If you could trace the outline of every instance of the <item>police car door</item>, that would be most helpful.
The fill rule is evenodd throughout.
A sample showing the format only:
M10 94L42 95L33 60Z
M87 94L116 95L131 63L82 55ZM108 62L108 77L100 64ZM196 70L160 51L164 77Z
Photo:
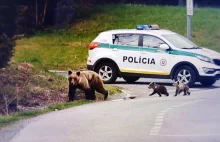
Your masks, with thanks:
M138 69L139 63L138 59L140 55L139 48L141 47L137 46L140 44L139 37L141 35L137 34L124 33L120 34L114 34L112 38L113 40L113 44L110 45L111 51L111 57L113 61L115 61L119 68L121 72L126 73L133 73L138 72Z
M141 73L151 75L168 76L170 73L170 69L169 67L173 59L172 55L170 55L168 51L163 50L159 49L159 45L165 42L159 38L155 36L149 35L143 35L142 37L141 35L141 40L143 40L143 47L140 48L141 58L141 62L139 66L140 72L143 72Z

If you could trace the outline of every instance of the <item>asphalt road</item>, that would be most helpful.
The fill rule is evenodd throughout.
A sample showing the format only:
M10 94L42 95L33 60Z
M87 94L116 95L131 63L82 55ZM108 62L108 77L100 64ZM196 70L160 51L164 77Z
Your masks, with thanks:
M173 82L172 80L166 79L152 79L144 78L140 79L136 82L134 84L130 84L126 83L123 79L119 78L116 81L116 83L112 85L120 86L126 90L126 93L139 97L149 97L149 94L153 91L152 89L148 89L148 84L152 82L154 82L158 84L166 86L167 89L170 95L173 96L175 95L175 88L176 87L172 86ZM203 90L207 90L216 88L220 87L220 81L218 81L211 87L205 87L200 84L201 83L196 83L194 87L192 88L190 88L190 92L194 92ZM155 94L154 96L158 97L159 96Z
M135 142L133 141L142 142L169 142L173 141L184 142L220 142L220 105L219 82L216 83L215 87L209 88L204 88L199 85L192 89L192 94L189 96L181 96L173 97L173 95L160 98L156 95L148 98L146 87L149 81L144 81L140 80L137 84L127 84L119 80L116 85L122 86L130 93L136 93L135 95L140 96L142 95L146 97L129 100L121 100L109 101L81 106L68 109L51 113L35 118L24 127L11 141L14 142L86 142ZM162 83L167 86L171 94L174 89L170 84Z
M122 94L119 96L109 96L110 98L110 100L115 99L120 99L125 98L128 96L135 96L138 98L149 97L149 95L153 90L148 89L148 84L151 82L156 82L154 83L165 85L170 95L174 95L175 93L175 88L173 85L172 87L173 81L169 79L164 79L146 78L142 78L137 81L137 82L130 84L126 83L126 81L121 78L118 78L115 84L111 84L113 85L122 87L124 91L124 94ZM200 84L201 83L196 83L196 85L192 88L189 90L192 92L211 89L218 87L220 87L220 81L218 81L211 87L205 87ZM68 76L66 71L55 71L51 70L51 72L54 72L62 76L66 77Z

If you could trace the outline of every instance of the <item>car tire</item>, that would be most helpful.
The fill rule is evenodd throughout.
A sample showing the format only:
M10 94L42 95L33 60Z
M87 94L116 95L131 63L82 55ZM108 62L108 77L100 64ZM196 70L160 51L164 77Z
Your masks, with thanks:
M133 77L126 76L122 78L128 83L133 83L137 81L140 77L137 77L133 76L135 77L131 76Z
M174 77L175 81L181 81L181 82L186 84L190 87L191 87L195 84L196 80L196 72L189 66L182 66L178 68L175 73Z
M200 80L200 83L204 86L211 86L217 81L214 79L207 79L205 80Z
M113 64L109 62L103 62L99 64L98 64L96 69L95 72L98 73L101 78L103 82L103 83L107 84L114 83L116 81L117 77L117 69L114 64Z

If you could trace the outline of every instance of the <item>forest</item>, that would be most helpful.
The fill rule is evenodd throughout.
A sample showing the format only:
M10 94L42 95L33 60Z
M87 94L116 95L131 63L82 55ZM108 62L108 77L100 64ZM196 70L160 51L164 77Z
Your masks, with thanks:
M0 5L1 5L0 10L0 35L4 34L11 38L15 34L30 34L34 30L43 30L49 27L62 28L68 28L69 24L74 22L77 18L81 18L89 16L93 14L91 11L95 5L118 4L121 3L131 4L152 5L164 5L179 6L183 6L186 4L186 0L1 0ZM220 6L220 1L216 0L194 0L194 7L216 7Z

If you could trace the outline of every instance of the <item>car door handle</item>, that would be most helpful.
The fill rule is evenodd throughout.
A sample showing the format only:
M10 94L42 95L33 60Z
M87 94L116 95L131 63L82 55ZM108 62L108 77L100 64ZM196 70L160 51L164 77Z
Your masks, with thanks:
M115 51L119 50L116 48L111 49L114 51Z

